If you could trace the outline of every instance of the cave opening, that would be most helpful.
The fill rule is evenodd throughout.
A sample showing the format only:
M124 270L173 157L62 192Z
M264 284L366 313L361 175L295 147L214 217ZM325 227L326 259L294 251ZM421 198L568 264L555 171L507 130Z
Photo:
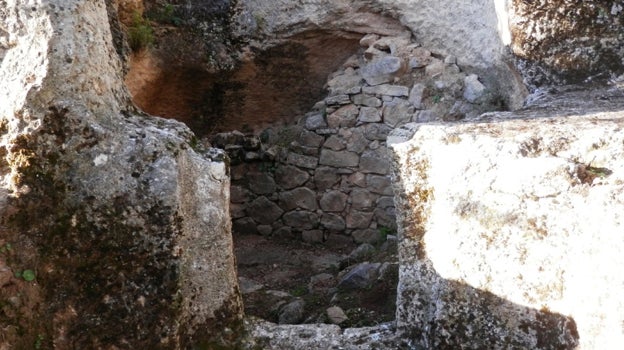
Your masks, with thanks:
M413 123L460 120L505 107L495 89L487 89L475 74L470 74L457 65L457 58L423 48L409 35L387 35L311 30L296 35L261 51L253 52L233 69L221 71L208 70L197 64L162 64L151 52L135 53L126 81L136 104L150 114L176 119L187 124L204 143L226 150L231 164L230 210L240 285L247 313L280 324L333 323L345 327L370 326L393 321L395 317L399 262L391 153L387 145L394 132L402 133Z
M327 125L327 117L345 105L344 94L338 94L344 100L327 104L325 100L335 93L336 86L328 86L328 79L352 73L365 51L360 42L363 34L342 32L308 31L262 51L253 53L253 59L242 62L233 69L213 72L194 64L186 66L163 64L149 51L134 53L126 81L136 104L150 114L175 119L188 125L202 141L226 150L231 160L231 213L240 284L247 313L278 323L339 323L341 327L368 326L394 320L398 274L396 229L388 159L383 140L385 128L370 140L366 138L362 127L355 131L356 136L349 136L356 124ZM353 160L341 159L343 155L362 157L370 163L377 156L386 167L377 175L378 170L360 172ZM362 79L351 79L352 89L364 84ZM367 190L367 177L376 188L372 192ZM371 142L376 151L364 156ZM309 126L314 119L322 120L320 125Z

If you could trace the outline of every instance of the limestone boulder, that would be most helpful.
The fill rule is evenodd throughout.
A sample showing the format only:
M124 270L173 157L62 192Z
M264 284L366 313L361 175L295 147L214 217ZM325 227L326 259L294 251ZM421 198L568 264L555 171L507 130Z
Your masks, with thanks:
M3 254L0 258L11 270L12 282L0 288L3 310L0 348L26 349L40 346L61 349L84 348L143 348L180 349L211 344L227 346L232 339L226 329L239 333L242 323L242 309L232 249L228 170L223 153L214 149L201 149L187 127L177 122L148 116L134 108L123 84L123 47L113 45L119 27L113 7L107 8L105 1L73 1L54 0L43 2L8 1L3 3L0 15L0 114L2 121L2 183L0 191L0 214L3 224L0 241L13 245L10 256ZM17 279L15 272L33 271Z
M624 304L618 293L623 280L617 268L623 263L620 225L623 219L624 145L624 102L621 89L588 90L582 87L544 98L522 112L489 114L473 122L420 126L411 140L393 145L400 180L397 197L401 263L397 320L399 328L415 331L412 339L425 348L456 347L482 348L505 347L540 349L565 348L617 348L624 338L620 325ZM417 331L435 326L435 333Z

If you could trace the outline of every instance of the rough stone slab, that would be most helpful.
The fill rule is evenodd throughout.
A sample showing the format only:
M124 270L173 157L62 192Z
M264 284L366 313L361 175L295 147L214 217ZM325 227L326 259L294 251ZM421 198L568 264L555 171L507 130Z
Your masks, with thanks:
M362 289L370 287L373 282L377 277L379 268L382 265L379 263L366 263L366 262L357 265L350 271L342 277L338 284L338 289L349 290L355 290Z
M595 104L614 104L606 97L614 93L602 91L603 100L593 99L590 92L584 90L580 93L548 98L534 108L513 114L493 114L471 123L421 126L411 141L393 145L398 161L401 195L397 196L401 240L399 250L402 255L397 320L399 328L415 329L436 326L438 333L416 335L417 342L431 349L442 343L452 347L480 348L483 339L490 339L488 347L506 344L505 339L514 339L514 347L537 349L568 348L597 349L618 348L624 340L621 324L624 311L621 289L624 279L618 268L624 264L624 242L621 226L624 216L624 114L619 100L618 110L609 110Z
M348 195L340 191L334 190L335 191L330 191L324 194L320 199L319 204L322 210L328 212L340 212L344 210L346 206L347 198L348 200Z
M371 123L371 124L366 125L365 132L365 136L368 140L375 141L373 140L385 141L388 135L392 129L390 126L382 124L375 124Z
M330 149L334 151L340 151L345 149L346 148L345 141L344 139L336 135L332 135L327 139L323 145L324 148L326 148Z
M283 215L283 220L285 225L298 229L311 229L316 228L319 222L319 218L317 214L312 212L304 211L291 211Z
M283 189L289 190L302 185L306 183L310 177L308 173L294 166L285 165L281 165L275 170L274 177L277 185Z
M357 153L346 151L338 151L338 152L327 149L322 149L320 157L319 164L322 165L337 167L353 167L358 166L359 162L359 157Z
M276 220L280 218L284 211L278 206L267 198L263 196L258 198L251 202L247 208L248 215L258 223L265 224L272 224Z
M392 56L387 56L373 61L362 68L361 73L363 77L369 85L377 85L390 82L394 77L394 75L402 68L402 61L400 58Z
M363 173L373 173L383 175L389 174L391 166L390 159L386 151L388 149L385 147L374 150L369 150L364 152L360 158L359 171Z
M340 108L331 114L327 117L327 121L330 128L351 127L356 126L357 117L359 113L359 108L353 104L349 104Z
M331 95L348 95L357 94L361 92L361 87L362 77L356 74L342 74L337 76L332 79L327 83L330 96Z
M486 88L479 80L477 75L472 74L467 76L464 80L464 90L463 97L468 101L472 103L476 103L486 92Z
M350 210L347 215L346 220L347 228L352 229L365 229L369 227L374 213L369 212L365 212L353 210Z
M315 130L324 128L328 127L324 117L323 113L318 112L320 113L314 113L306 116L305 121L305 128L308 130Z
M353 210L354 209L360 210L365 209L371 209L375 207L376 200L379 198L379 195L372 193L366 189L360 188L356 188L351 191L350 196Z
M326 312L328 318L332 324L338 324L342 323L347 320L348 320L348 318L344 312L340 307L339 307L334 306L327 309Z
M325 98L325 102L327 106L344 105L350 104L351 102L349 95L343 94L342 95L338 95Z
M363 107L360 109L360 113L357 120L360 123L376 123L382 121L382 119L380 111L378 108L368 107Z
M412 104L414 108L419 109L423 109L424 107L423 103L424 93L424 92L426 88L425 84L417 83L412 88L409 93L409 96L408 101Z
M324 213L321 219L321 225L328 230L335 231L342 231L346 228L346 224L344 220L340 215L328 213Z
M393 195L392 184L389 176L378 175L369 174L367 177L367 187L371 192L383 195Z
M358 106L373 107L379 107L383 104L379 98L366 94L357 94L359 95L355 95L351 96L351 99L354 105Z
M394 128L400 125L410 122L414 113L414 107L410 103L405 100L401 99L395 99L391 102L385 102L383 109L383 121L388 125Z
M276 189L276 185L274 180L272 176L268 173L264 172L255 172L247 174L249 188L252 192L258 195L265 195L274 193Z
M349 151L359 153L363 152L369 144L371 142L365 137L366 130L363 126L357 129L353 129L349 137L348 136L347 149Z
M387 96L402 97L407 97L409 94L409 88L405 86L397 85L384 84L382 85L364 87L362 91L366 94L377 95L381 96L383 95Z
M317 209L316 193L310 189L305 187L298 188L288 191L279 193L279 204L281 208L285 211L289 211L294 209L299 208L312 211Z
M302 146L314 148L319 148L322 144L324 140L324 137L317 134L317 133L305 130L303 131L302 131L298 139L298 141Z
M288 163L302 168L313 169L317 168L318 162L318 158L310 156L301 155L296 153L290 152L287 159Z
M318 191L322 191L333 187L340 180L340 176L335 168L329 167L320 167L315 170L314 177L314 183Z

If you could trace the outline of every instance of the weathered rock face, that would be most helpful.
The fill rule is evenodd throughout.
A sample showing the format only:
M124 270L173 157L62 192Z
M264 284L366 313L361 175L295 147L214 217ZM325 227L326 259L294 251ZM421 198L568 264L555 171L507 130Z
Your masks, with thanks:
M589 92L584 89L559 93L558 97L545 97L523 112L486 114L476 122L420 126L410 141L393 143L400 178L396 186L400 237L400 275L397 320L399 329L408 333L415 342L426 348L529 348L533 349L572 348L592 349L617 347L624 339L621 327L623 304L618 292L623 281L617 269L622 264L620 231L622 207L623 159L621 128L624 122L624 95L620 86Z
M622 19L624 8L624 3L620 1L530 1L532 2L513 0L510 18L510 25L513 40L511 46L513 53L521 59L521 66L527 82L535 87L556 83L579 83L585 80L606 80L624 72L624 23Z
M4 326L0 347L17 348L182 348L215 341L229 341L227 330L240 327L241 307L235 273L229 218L227 211L229 178L223 154L212 149L212 157L192 150L195 143L188 128L177 122L144 116L135 110L124 87L119 53L113 46L109 22L117 19L109 15L104 1L81 2L57 0L43 3L4 1L0 13L0 82L0 116L2 120L2 167L0 285L1 322Z

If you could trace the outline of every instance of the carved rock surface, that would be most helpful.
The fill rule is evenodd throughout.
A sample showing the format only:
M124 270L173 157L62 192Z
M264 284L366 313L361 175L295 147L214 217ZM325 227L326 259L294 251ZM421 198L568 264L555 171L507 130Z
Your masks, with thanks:
M413 340L426 348L522 348L541 349L564 348L614 348L624 340L621 324L624 304L618 292L623 282L619 269L624 260L619 252L624 248L620 227L624 210L624 137L621 132L624 122L624 101L621 88L590 91L582 87L537 100L532 107L517 113L492 113L472 122L420 126L409 141L393 144L399 181L396 185L401 261L397 321L399 328L412 332ZM430 326L436 332L422 332Z
M223 154L215 150L194 151L191 132L178 122L149 117L135 110L123 84L120 53L112 44L117 22L113 7L107 8L105 1L65 1L28 2L12 0L3 2L0 13L0 112L2 163L0 170L3 179L0 191L1 244L12 246L10 253L0 255L15 276L18 271L34 271L22 278L13 277L9 285L0 289L0 304L6 305L1 317L2 333L0 348L31 348L38 342L42 348L153 348L176 349L231 340L225 329L240 329L242 310L236 277L228 211L229 179Z

